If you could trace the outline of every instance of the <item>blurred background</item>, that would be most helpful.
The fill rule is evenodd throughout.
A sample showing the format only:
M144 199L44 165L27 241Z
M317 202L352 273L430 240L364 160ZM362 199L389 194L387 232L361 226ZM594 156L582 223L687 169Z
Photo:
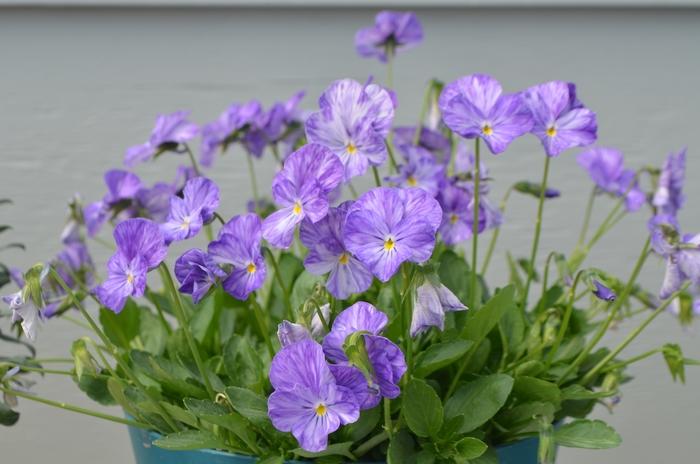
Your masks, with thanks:
M318 96L332 80L349 76L363 82L370 74L383 81L385 70L377 63L357 57L353 47L354 31L371 23L379 7L370 1L340 2L317 0L278 1L257 7L253 1L210 1L206 7L195 1L111 1L109 6L87 0L69 2L0 0L0 197L12 197L14 205L1 208L2 220L15 228L2 239L25 242L28 250L3 252L2 261L21 269L58 253L68 199L78 192L87 203L103 197L103 171L122 166L124 149L147 139L157 114L188 108L195 123L212 121L231 102L259 98L266 106L305 88L304 109L315 109ZM700 120L700 93L697 89L700 53L700 2L696 0L658 1L501 1L432 2L415 0L391 3L391 7L416 9L425 28L424 44L398 57L394 71L399 103L397 123L415 124L426 83L434 76L446 81L473 72L491 73L511 92L552 78L576 82L580 98L599 115L599 144L623 149L628 166L660 165L667 153L688 146L687 205L680 215L684 231L700 232L699 146L694 146ZM604 407L594 413L614 426L623 436L623 446L609 451L561 450L559 463L625 463L696 462L700 446L696 433L700 416L700 369L688 371L687 386L673 382L660 355L632 366L635 382L623 388L623 396L612 417ZM0 429L0 461L36 463L44 461L113 464L133 462L125 427L22 401L19 425ZM568 253L574 246L592 183L575 162L575 149L552 162L551 184L562 191L562 198L546 202L541 258L554 248ZM509 185L518 180L540 181L542 150L534 136L518 139L504 155L486 158L493 178L491 200L498 202ZM598 247L587 262L627 278L645 237L646 212L627 217ZM524 256L530 248L536 203L531 197L512 196L499 246L488 276L493 286L507 279L504 248ZM216 160L214 169L206 173L221 186L223 217L241 212L250 196L250 180L239 148ZM684 328L670 315L660 317L628 351L631 356L670 341L679 341L688 357L700 358L697 328ZM39 332L38 349L40 357L64 357L83 330L63 321L49 321ZM45 397L97 408L67 379L45 378L34 389ZM148 182L173 179L177 165L187 160L168 153L158 163L139 165L135 172ZM649 260L641 279L652 290L659 288L664 266L657 258ZM267 188L275 170L270 155L255 163L261 187ZM110 251L93 242L91 250L101 270ZM609 211L611 200L597 202L593 225ZM623 337L633 325L618 326L610 341Z

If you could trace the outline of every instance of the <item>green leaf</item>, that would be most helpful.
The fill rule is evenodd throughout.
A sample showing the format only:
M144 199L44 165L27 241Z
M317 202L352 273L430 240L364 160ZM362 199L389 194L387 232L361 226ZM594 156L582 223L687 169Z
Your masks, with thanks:
M225 448L225 446L213 433L201 430L188 430L169 434L154 441L153 444L161 448L180 451L185 450Z
M496 422L504 428L507 429L509 434L534 433L538 432L540 428L540 422L537 418L545 418L549 424L554 420L554 415L557 408L552 403L537 401L532 402L522 403L508 409L504 409L497 415Z
M16 424L19 419L20 414L18 412L14 411L6 404L4 402L0 402L0 425L9 426Z
M440 255L440 265L438 271L440 282L453 292L460 301L469 301L469 280L467 277L470 273L470 269L465 260L449 249Z
M389 444L387 452L387 464L414 464L416 459L415 454L415 443L409 432L405 429L401 429L398 433L394 434Z
M371 409L361 411L359 420L341 428L344 437L347 437L347 440L357 443L372 432L380 421L382 414L381 407L378 406Z
M140 312L139 335L143 344L144 350L155 355L160 355L164 352L168 335L159 318L149 310L144 307Z
M316 458L326 456L340 455L352 460L355 460L354 455L349 451L354 442L346 442L342 443L329 444L326 449L320 452L311 452L298 448L291 451L293 453L305 458Z
M235 386L245 387L259 392L263 392L263 387L267 380L265 374L265 363L262 357L266 351L256 350L249 339L243 335L231 338L224 348L223 356L224 366L228 375Z
M99 319L105 333L112 343L119 347L127 350L132 348L131 341L139 335L140 330L140 312L143 310L137 305L135 301L129 298L121 312L117 313L102 307L99 312Z
M295 281L293 287L291 290L290 301L293 308L297 308L301 306L311 297L314 290L318 284L322 284L325 280L324 276L315 275L304 271Z
M283 456L271 456L259 460L256 464L284 464L285 461Z
M561 402L561 392L556 384L534 377L521 376L516 377L513 388L513 396L517 398L521 401L541 401L551 403L558 407Z
M415 360L415 366L414 375L421 378L426 376L435 371L445 367L463 357L474 343L472 341L458 339L429 346L426 350L419 353Z
M153 356L148 353L136 350L132 350L130 354L130 358L138 370L157 382L161 387L163 391L176 397L186 397L205 398L208 396L200 381L195 378L190 370L180 363L161 356Z
M679 380L683 383L685 383L685 359L680 346L677 344L669 343L664 345L662 351L664 359L672 376L673 381Z
M573 384L561 390L562 400L587 400L603 398L613 396L615 395L615 391L599 391L595 392L587 389L579 384Z
M595 449L604 449L617 447L621 442L621 438L614 429L601 420L589 420L581 419L562 426L554 431L554 436L555 442L559 445L569 447Z
M75 380L80 390L86 393L88 397L103 405L113 405L116 403L109 390L107 383L108 377L101 374L99 369L87 347L85 339L82 338L75 341L72 346L71 351L74 361L76 374Z
M178 421L188 425L191 427L198 428L199 426L197 420L193 414L189 411L171 403L166 401L159 401L164 410L173 418Z
M488 447L484 442L476 438L470 437L465 437L458 441L455 445L456 454L462 459L471 460L478 458L485 453Z
M486 452L479 457L475 459L471 460L469 464L499 464L499 459L497 454L494 448L489 447Z
M199 417L203 415L226 415L230 411L223 405L219 404L207 399L185 398L184 400L184 404L187 410Z
M443 407L439 397L432 387L422 380L416 379L412 379L408 384L403 394L403 411L408 426L417 436L424 437L435 437L442 427L443 419Z
M256 424L260 424L268 421L267 408L267 401L265 397L250 390L238 387L227 387L226 393L233 408L244 417Z
M476 344L480 343L499 322L505 312L511 310L515 304L514 297L515 294L513 285L509 285L498 292L487 302L480 309L468 311L467 318L462 334L463 339L470 340Z
M220 312L221 306L217 304L216 297L216 292L212 292L202 301L198 304L189 324L192 334L199 344L205 348L213 349L213 343L215 340L215 334L219 321L218 317Z
M460 387L448 401L445 405L446 417L450 418L460 415L464 415L464 421L460 429L460 433L467 433L475 429L493 417L505 403L513 387L514 379L506 374L495 374L479 378Z

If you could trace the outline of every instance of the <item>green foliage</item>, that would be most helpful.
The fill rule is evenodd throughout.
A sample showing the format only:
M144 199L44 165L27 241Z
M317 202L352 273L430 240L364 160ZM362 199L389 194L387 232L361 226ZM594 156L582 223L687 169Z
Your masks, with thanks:
M604 449L617 447L621 442L621 438L614 429L601 420L577 420L564 425L554 430L554 436L555 442L559 445L567 447L599 449Z
M441 429L443 422L443 407L439 397L433 389L428 384L421 380L417 379L413 379L408 384L404 392L403 409L406 420L408 426L414 434L420 437L435 437Z
M458 389L448 400L445 405L445 418L451 418L460 415L465 417L459 430L460 433L469 433L493 417L504 405L513 387L514 379L506 374L493 374L468 382Z

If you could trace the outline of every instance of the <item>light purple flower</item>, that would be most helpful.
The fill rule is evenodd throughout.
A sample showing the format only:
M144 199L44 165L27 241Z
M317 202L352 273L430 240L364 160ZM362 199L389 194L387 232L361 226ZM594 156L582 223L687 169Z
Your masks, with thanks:
M503 95L500 83L490 76L482 74L473 74L461 78L447 85L443 90L439 99L439 106L442 112L444 123L454 132L468 139L479 137L484 141L492 153L497 154L503 152L514 139L530 131L533 124L530 114L523 105L521 94Z
M9 307L12 312L11 321L13 324L19 322L26 337L31 341L35 340L39 324L42 319L42 313L36 306L33 300L27 293L25 288L15 293L1 297L2 299Z
M421 23L413 12L381 11L376 15L374 26L358 30L355 36L355 47L358 54L363 57L376 57L382 62L387 62L396 52L412 48L421 42L423 38L423 31Z
M348 212L344 232L344 239L347 249L371 270L373 274L383 282L388 281L404 261L420 263L429 260L434 247L436 232L442 220L442 211L438 203L426 192L420 189L403 189L379 187L364 194L354 203Z
M658 182L658 186L652 201L653 205L656 206L661 214L676 215L683 205L685 201L685 197L682 192L685 174L686 160L686 150L685 148L676 154L670 153L664 163Z
M531 87L523 93L523 100L532 115L533 123L532 131L540 140L548 156L556 156L569 148L587 146L595 142L597 138L597 123L595 113L583 106L576 96L576 85L561 81L552 81Z
M359 417L359 405L353 393L347 388L337 385L334 377L325 360L322 348L318 343L310 340L304 340L285 347L273 357L270 372L270 382L275 390L268 399L268 414L275 428L281 431L292 433L303 449L312 452L323 451L327 446L328 435L343 425L355 422Z
M180 284L179 292L192 295L193 302L196 304L207 294L211 286L215 284L217 279L225 277L227 274L222 270L218 266L211 256L199 249L190 249L184 253L176 260L174 270L177 279Z
M440 131L432 129L428 127L422 126L420 130L418 146L427 150L434 154L438 161L446 161L449 159L451 146L449 138L445 137ZM416 127L412 126L395 127L393 133L394 139L394 143L399 150L403 150L405 146L413 146L416 131Z
M665 299L681 288L684 282L689 281L695 284L700 284L700 234L694 235L681 235L675 217L668 215L659 215L652 218L649 222L649 227L652 239L652 245L655 251L666 259L666 273L659 294L660 298Z
M92 237L97 234L105 222L109 219L119 214L126 217L135 215L135 211L131 208L131 202L142 187L142 183L138 176L130 172L123 170L114 169L106 172L104 176L104 180L107 187L107 192L101 200L90 204L85 207L83 214L88 234L88 236Z
M426 275L423 283L417 287L413 299L413 312L410 333L413 336L432 327L437 327L441 332L444 328L445 316L445 312L462 311L468 309L449 289L440 283L437 276Z
M166 221L170 212L170 206L171 198L176 195L177 190L173 185L163 182L159 182L148 188L143 188L138 191L135 198L138 207L144 215L156 222L161 223Z
M464 189L448 184L439 192L438 199L443 212L443 218L439 230L443 241L448 245L454 245L469 239L472 235L472 228L473 218L470 207L472 199L470 194Z
M202 127L201 148L201 154L200 161L203 166L209 167L212 165L215 153L219 149L225 151L230 144L236 141L243 141L244 145L248 142L248 147L257 143L256 139L246 139L247 130L254 125L260 116L263 110L261 105L257 100L253 100L244 104L235 103L231 105L221 114L217 120Z
M364 398L363 407L372 407L378 403L380 396L392 399L397 397L401 393L398 384L407 369L403 353L395 344L380 334L388 322L387 316L370 304L365 302L357 302L340 313L334 321L330 332L323 341L323 349L329 359L340 365L348 365L349 361L343 349L346 338L353 333L360 332L364 333L363 338L368 359L371 369L371 378L365 378L361 384L352 386L346 383L353 391L364 388L369 398Z
M348 179L365 173L368 166L379 166L384 162L387 156L385 140L389 133L394 115L394 106L390 94L380 86L375 84L363 85L351 79L346 79L333 82L324 92L319 100L320 111L311 114L306 121L306 132L309 142L318 143L327 147L339 157L345 167L345 178Z
M142 296L145 289L147 272L160 264L164 259L167 253L167 247L163 236L158 225L150 220L139 218L124 221L116 226L114 233L114 237L117 247L115 254L110 259L108 263L108 278L99 286L95 290L96 295L103 305L116 312L121 312L128 296Z
M343 176L343 168L337 157L326 147L316 144L308 144L296 151L287 158L283 168L274 178L272 188L274 200L282 208L266 218L263 223L263 235L266 240L278 248L287 248L291 245L295 228L301 221L307 218L313 223L317 222L327 215L329 204L328 195L341 183Z
M426 191L432 196L436 196L441 186L445 181L445 166L437 163L433 154L423 148L414 146L404 146L402 150L405 156L406 162L398 167L398 175L385 179L397 186L407 188L420 188Z
M175 151L179 144L185 143L193 139L197 135L199 130L197 126L187 120L189 112L185 111L177 111L170 114L161 114L157 117L155 126L148 141L140 145L133 146L128 149L125 154L124 162L126 166L131 167L137 164L151 159L162 151Z
M170 202L170 212L166 221L162 226L167 245L173 241L185 240L194 236L201 230L203 225L211 220L216 209L219 205L219 189L213 181L203 177L197 177L188 181L183 190L183 198L172 196Z
M278 325L277 335L282 347L284 347L302 340L309 339L320 340L326 334L326 330L321 319L315 310L310 324L306 325L299 323L295 323L284 320ZM328 321L330 317L330 306L328 303L321 306L320 310L325 320Z
M646 202L646 194L639 188L633 171L624 168L624 161L622 152L613 148L593 147L577 155L577 163L588 172L591 178L598 188L603 191L619 197L625 195L626 209L631 212L636 211Z
M343 227L348 210L353 202L346 202L335 208L330 208L326 217L313 224L308 218L303 221L300 230L300 241L310 250L304 261L305 268L311 273L317 275L329 274L326 287L333 296L339 299L345 299L353 294L365 291L372 284L372 274L363 264L348 251L344 243L343 234Z
M219 233L218 239L209 244L208 251L214 261L218 264L231 266L231 271L223 282L223 289L238 300L246 300L251 293L263 285L266 275L266 266L261 247L262 237L262 225L259 217L251 213L235 216L225 224Z

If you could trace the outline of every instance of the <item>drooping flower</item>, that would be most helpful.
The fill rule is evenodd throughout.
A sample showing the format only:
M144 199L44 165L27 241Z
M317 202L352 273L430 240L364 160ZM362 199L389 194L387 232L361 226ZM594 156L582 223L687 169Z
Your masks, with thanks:
M158 154L164 151L175 151L179 145L187 142L193 139L199 132L198 126L186 120L190 112L184 111L177 111L170 114L161 114L157 117L155 126L148 141L142 144L130 147L125 154L124 162L126 166L131 167L137 164L151 159Z
M593 294L595 296L599 299L610 302L614 302L617 297L614 291L596 279L592 279L592 283L594 287Z
M428 151L420 147L412 146L404 146L402 150L405 156L406 162L398 167L398 173L396 176L388 177L387 180L397 186L407 188L420 188L426 191L432 196L436 196L441 186L445 181L445 166L436 162L434 155Z
M272 188L274 200L282 208L266 218L263 223L263 235L266 240L278 248L287 248L291 245L296 225L306 218L313 223L317 222L327 215L329 204L328 195L341 183L343 176L343 168L337 157L326 147L316 144L308 144L291 154L284 163L284 167L274 178Z
M326 330L318 312L314 312L310 324L295 323L284 320L278 325L277 335L282 347L284 347L302 340L309 339L320 340L326 334ZM325 320L328 321L330 316L330 306L328 303L323 305L319 308Z
M394 115L394 106L390 94L380 86L375 84L363 85L351 79L345 79L333 82L324 92L319 100L320 110L310 115L307 119L305 125L308 140L312 143L318 143L327 147L339 157L345 167L345 178L348 179L365 173L368 166L379 166L385 161L387 154L385 140L389 133Z
M665 299L681 288L687 280L695 284L700 284L700 234L694 235L681 235L675 216L665 215L657 215L648 222L651 235L651 242L654 250L666 259L666 271L663 283L659 293L660 298Z
M196 235L205 223L211 220L216 209L219 205L219 189L213 181L203 177L197 177L188 181L183 190L183 198L176 196L171 197L170 204L170 211L167 221L161 226L167 245L173 241L188 239Z
M442 112L444 123L453 131L461 136L469 139L479 137L484 141L492 153L497 154L503 152L514 139L530 131L533 124L530 114L524 107L520 94L503 94L501 84L490 76L482 74L473 74L461 78L445 86L439 98L439 106Z
M352 202L345 202L336 208L330 208L326 217L313 224L308 218L303 221L300 230L300 240L310 250L304 261L304 266L310 273L318 275L329 274L326 287L333 296L339 299L345 299L353 294L365 291L372 284L372 274L344 245L343 230L345 219Z
M658 186L651 203L659 209L659 214L676 215L685 202L685 197L682 192L685 174L686 158L686 149L684 148L679 153L670 153L664 163L658 182Z
M115 169L107 171L104 176L104 180L107 187L107 192L101 200L90 204L85 207L83 214L88 236L92 237L96 235L106 221L119 215L125 218L134 216L136 213L131 206L131 202L142 187L141 181L137 175L127 171Z
M26 296L26 291L23 289L15 293L1 297L2 299L9 307L12 312L11 321L13 324L19 322L26 337L32 341L36 339L36 335L39 323L42 319L42 314L40 310L35 304L32 298Z
M377 57L381 62L385 62L398 52L412 48L420 43L423 38L423 31L422 26L414 12L381 11L376 15L374 26L369 27L358 30L355 36L355 47L358 54L363 57Z
M217 150L225 151L228 146L236 141L240 141L248 148L253 148L252 152L258 153L258 134L248 135L248 129L254 126L263 111L262 106L256 99L244 104L233 103L221 114L217 120L202 127L201 148L201 154L200 161L203 166L210 167L212 163Z
M235 216L224 225L220 231L217 240L210 243L207 250L215 263L226 266L231 266L231 270L223 282L223 288L227 293L240 300L246 300L251 293L263 285L266 275L266 264L261 250L262 234L262 226L260 218L255 214L250 213L242 215Z
M268 399L268 414L275 428L281 431L292 433L303 449L312 452L323 451L327 446L328 435L343 425L355 422L359 417L359 406L353 393L348 389L338 385L326 362L321 345L311 340L303 340L285 347L273 357L270 372L270 382L275 390Z
M142 296L145 290L147 272L156 267L163 261L167 253L167 247L163 236L158 225L150 220L139 218L134 218L122 222L115 227L114 234L117 250L108 263L108 278L95 289L96 296L102 304L115 312L120 312L129 296Z
M177 279L180 284L179 292L192 295L193 303L198 303L207 293L216 280L227 275L216 263L212 257L203 251L198 249L190 249L184 253L176 260L174 270Z
M365 302L357 302L340 313L334 321L330 332L323 341L323 349L329 359L340 365L351 365L359 360L349 360L343 348L347 338L354 333L361 331L367 359L359 362L368 362L371 368L369 372L370 378L365 378L362 384L372 398L363 403L363 408L376 406L382 396L392 399L397 397L401 393L398 384L406 369L406 365L403 353L395 344L380 334L388 322L387 316L370 304Z
M533 123L532 131L540 140L548 156L556 156L569 148L587 146L595 142L597 138L597 123L595 113L585 107L577 98L575 84L561 81L552 81L531 87L523 92L523 100L532 115Z
M451 291L441 283L436 275L425 275L423 283L417 287L413 299L413 312L410 332L411 336L414 336L430 327L436 327L440 330L444 330L445 312L462 311L467 309Z
M646 202L646 196L637 183L634 172L624 168L624 161L622 152L616 149L601 147L594 147L581 153L577 157L577 163L588 172L592 180L601 191L620 197L624 196L627 210L631 212L636 211Z

